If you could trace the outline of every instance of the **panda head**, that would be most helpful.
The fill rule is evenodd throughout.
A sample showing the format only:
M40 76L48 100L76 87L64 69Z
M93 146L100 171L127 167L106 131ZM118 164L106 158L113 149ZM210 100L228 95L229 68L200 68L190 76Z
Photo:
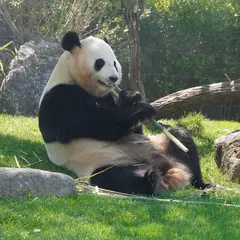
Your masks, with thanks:
M112 49L106 40L99 39L91 36L80 41L77 32L67 32L63 38L62 42L62 46L64 50L70 53L68 56L68 68L71 79L88 92L93 95L97 97L102 97L106 95L112 91L114 87L114 83L118 85L121 81L122 75L121 70L121 66L116 57Z

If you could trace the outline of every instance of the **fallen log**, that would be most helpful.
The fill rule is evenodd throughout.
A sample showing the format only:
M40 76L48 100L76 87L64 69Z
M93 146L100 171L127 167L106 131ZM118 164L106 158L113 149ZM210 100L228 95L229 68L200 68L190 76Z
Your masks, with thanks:
M194 109L194 106L198 106L202 104L216 102L220 102L226 101L232 99L240 99L240 81L233 81L229 82L224 82L216 83L205 85L190 88L176 92L161 98L151 103L155 107L157 111L157 119L171 117L172 114L182 112L182 113L187 112L188 108Z

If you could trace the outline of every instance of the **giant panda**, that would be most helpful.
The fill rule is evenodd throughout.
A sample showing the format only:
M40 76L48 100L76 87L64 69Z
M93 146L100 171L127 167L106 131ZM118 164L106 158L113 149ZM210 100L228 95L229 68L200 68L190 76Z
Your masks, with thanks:
M142 123L154 117L157 112L150 104L143 102L139 93L126 90L121 91L118 99L114 99L111 93L114 89L114 84L120 84L122 76L121 66L108 42L91 36L81 40L76 32L67 32L62 39L62 46L64 51L56 65L49 80L44 89L40 100L39 117L39 128L45 143L45 147L49 158L54 164L64 167L75 173L78 177L89 177L89 184L111 190L125 193L147 195L158 195L170 190L175 190L186 187L190 184L198 188L206 188L202 178L197 150L191 135L183 128L179 127L171 128L170 132L176 136L190 151L186 154L163 134L152 136L145 136L142 131Z

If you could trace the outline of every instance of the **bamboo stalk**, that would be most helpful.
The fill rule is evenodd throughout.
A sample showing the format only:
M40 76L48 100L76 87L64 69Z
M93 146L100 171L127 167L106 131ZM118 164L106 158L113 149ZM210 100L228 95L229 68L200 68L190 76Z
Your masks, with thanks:
M220 203L216 202L199 201L189 200L168 199L158 198L153 196L151 197L140 196L136 195L118 192L93 186L88 185L83 187L83 192L88 192L88 191L92 194L96 194L100 196L109 197L123 198L130 199L152 201L164 203L168 203L185 204L193 204L198 205L196 204L203 205L211 205L229 207L233 207L240 208L240 205L234 204L230 204L225 202L225 201ZM200 192L203 190L197 190Z
M154 119L152 119L153 124L162 130L169 138L170 139L182 150L185 152L188 152L189 151L188 148L187 148L175 137L165 128L158 122ZM118 97L118 93L122 90L116 85L114 85L115 87L115 92L113 89L112 94L117 97Z

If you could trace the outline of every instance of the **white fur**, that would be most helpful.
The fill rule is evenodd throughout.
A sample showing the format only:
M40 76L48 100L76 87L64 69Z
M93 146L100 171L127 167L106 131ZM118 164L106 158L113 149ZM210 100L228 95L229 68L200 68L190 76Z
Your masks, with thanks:
M70 72L68 66L69 68L69 64L71 57L71 53L67 51L65 51L61 56L58 61L44 89L40 99L39 105L39 107L41 103L44 96L50 89L59 84L66 83L70 83L72 80Z
M106 83L111 83L109 79L109 77L117 77L118 79L119 80L115 83L118 84L121 82L122 77L121 66L116 57L111 47L104 41L100 39L93 37L89 37L81 41L82 47L82 53L84 56L84 60L91 71L94 65L94 64L97 59L101 58L105 61L105 65L104 66L101 70L96 72L97 71L93 70L92 76L95 80L99 79ZM119 71L117 71L114 66L114 62L115 60L118 70Z
M98 97L101 97L106 95L112 91L114 87L108 77L114 77L118 78L117 85L121 82L122 76L122 72L121 66L116 57L111 47L104 41L100 39L91 36L85 39L81 40L81 48L77 48L71 53L67 51L64 52L58 61L42 94L39 105L41 104L43 97L50 89L59 84L75 82L92 94ZM91 81L93 87L85 86L81 79L79 79L79 70L84 71L89 75L88 81ZM101 58L105 61L105 65L103 67L100 71L95 71L94 66L96 60ZM98 79L99 80L107 84L108 86L103 85L98 83ZM118 71L114 68L114 62L115 60Z
M45 145L49 157L53 163L59 166L65 167L70 170L77 174L79 177L88 176L96 169L100 167L105 165L118 164L139 163L139 161L147 162L151 161L151 156L155 151L156 153L159 151L156 147L162 148L159 146L159 142L154 142L155 138L148 137L140 134L130 134L122 139L116 142L101 141L85 138L77 139L72 141L71 144L53 143L49 143Z

